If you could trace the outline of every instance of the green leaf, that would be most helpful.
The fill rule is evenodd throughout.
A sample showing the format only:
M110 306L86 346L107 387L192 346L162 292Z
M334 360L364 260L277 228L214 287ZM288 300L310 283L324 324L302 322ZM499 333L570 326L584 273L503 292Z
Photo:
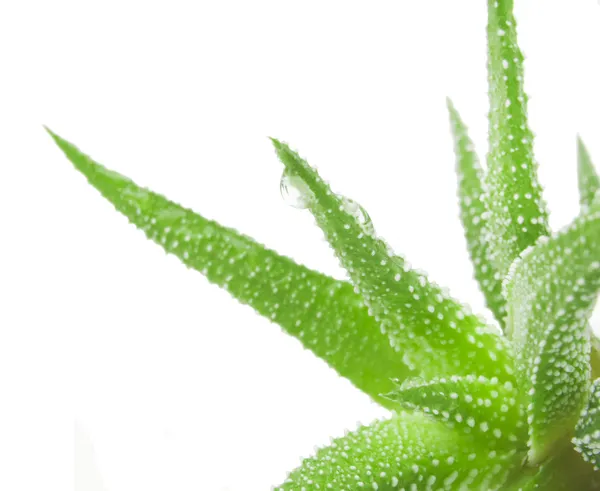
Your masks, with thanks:
M456 160L456 167L458 178L458 190L460 209L460 214L471 259L474 266L475 276L484 294L488 306L500 324L504 327L504 320L506 313L505 302L502 292L502 276L496 269L490 257L490 248L487 239L486 225L489 215L485 198L485 176L466 126L450 100L448 100L451 127L454 139Z
M591 338L592 350L590 364L591 362L591 367L592 379L596 379L596 378L600 377L600 340L597 335L592 332ZM590 329L591 332L591 326Z
M463 375L474 373L491 377L495 376L504 381L512 379L512 359L505 339L489 328L449 296L446 291L428 281L424 273L412 269L402 257L393 254L387 244L376 236L372 227L365 227L362 212L357 215L349 212L346 198L336 195L311 167L285 144L273 139L279 157L285 166L285 175L300 184L297 188L305 190L305 201L342 264L349 274L356 288L390 337L394 347L402 352L403 360L424 378L456 374Z
M341 375L345 377L384 406L391 407L391 402L380 395L392 391L395 386L391 379L414 375L391 347L388 338L381 333L379 325L369 314L361 297L355 293L349 283L336 280L297 264L290 259L265 248L248 237L205 218L153 192L138 186L129 179L98 164L62 138L50 132L52 137L68 158L93 186L136 226L144 231L148 237L179 258L188 266L201 272L212 282L224 288L239 301L252 307L263 316L278 324L288 333L298 338L304 346L323 359Z
M523 56L517 43L516 24L513 13L513 0L488 0L488 70L490 109L489 116L489 146L487 183L488 193L487 200L490 213L487 225L491 246L490 253L498 271L504 277L513 261L521 251L534 244L538 237L548 235L547 213L540 185L537 178L537 166L533 154L533 135L528 126L527 117L527 98L523 86Z
M586 212L588 208L592 205L596 193L600 187L600 179L591 160L589 153L582 139L578 136L578 179L580 198L580 205L582 212ZM593 376L600 376L600 342L596 335L592 334L592 349L591 358L592 372Z
M575 424L585 398L590 377L590 337L588 319L600 288L600 214L597 208L576 219L573 224L550 239L542 238L535 247L528 249L513 266L505 284L508 309L508 333L512 338L516 353L517 370L522 391L527 397L530 442L530 461L539 463L548 455L554 444L567 437Z
M541 465L530 470L524 469L524 474L514 485L509 487L507 491L588 491L600 489L600 473L594 472L594 467L583 461L580 455L567 446L559 452L552 456ZM538 471L533 475L527 475L534 469Z
M600 179L592 162L590 155L581 138L578 138L578 180L580 196L580 204L583 210L584 209L590 206L594 200L596 193L600 187Z
M525 453L527 448L527 428L524 408L520 403L517 388L510 382L501 383L497 378L489 379L482 376L477 377L471 375L464 377L438 378L426 381L408 379L395 391L387 396L407 409L419 410L466 434L470 434L486 448L507 450L516 449Z
M596 379L591 387L588 401L586 406L582 412L579 420L576 426L575 435L573 439L573 443L576 451L580 453L585 461L593 464L596 470L600 470L600 379Z
M406 489L477 489L494 490L501 489L515 467L520 464L520 456L514 451L501 455L494 451L479 451L473 448L470 435L462 435L443 425L420 414L401 413L390 420L375 423L333 441L331 445L318 451L315 457L305 459L301 466L290 474L288 478L276 491L343 490L375 490L386 491Z

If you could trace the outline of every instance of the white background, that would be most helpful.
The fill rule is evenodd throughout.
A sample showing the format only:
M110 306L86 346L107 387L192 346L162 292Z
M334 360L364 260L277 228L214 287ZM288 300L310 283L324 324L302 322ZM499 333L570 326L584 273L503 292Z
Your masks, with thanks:
M342 278L343 274L308 213L287 207L278 194L281 168L266 137L275 136L291 143L334 184L334 189L358 200L369 210L379 234L476 310L483 311L483 303L472 276L458 219L452 149L444 100L450 95L468 123L481 153L486 145L485 1L479 0L378 1L285 0L189 1L3 1L0 12L0 488L10 490L70 489L73 485L73 428L75 420L75 491L187 490L246 491L268 490L317 445L349 428L387 414L273 325L238 304L132 229L71 167L40 127L44 123L104 164L177 201L248 234L303 263ZM537 154L554 228L566 224L577 212L575 136L579 131L600 163L600 7L595 0L519 0L517 11L523 48L527 56L526 75Z

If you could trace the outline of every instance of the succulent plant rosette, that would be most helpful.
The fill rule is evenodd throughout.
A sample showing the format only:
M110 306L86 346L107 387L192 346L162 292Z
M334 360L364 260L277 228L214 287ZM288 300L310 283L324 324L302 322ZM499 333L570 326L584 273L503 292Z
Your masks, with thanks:
M488 1L489 148L485 165L481 165L466 127L452 103L448 102L451 130L454 137L461 218L476 277L496 322L492 326L393 251L377 234L367 213L357 202L336 193L302 157L282 141L271 139L277 155L283 164L282 192L294 197L296 206L311 212L347 274L349 281L340 281L296 263L232 229L223 226L169 200L96 163L70 143L48 130L65 155L96 189L150 239L288 333L393 414L388 418L347 433L302 462L275 490L587 490L600 488L600 379L596 379L600 365L598 344L588 322L600 289L600 197L596 199L600 181L582 141L577 148L581 210L571 224L559 231L551 231L533 153L533 135L527 123L527 97L523 88L523 57L517 42L512 0Z

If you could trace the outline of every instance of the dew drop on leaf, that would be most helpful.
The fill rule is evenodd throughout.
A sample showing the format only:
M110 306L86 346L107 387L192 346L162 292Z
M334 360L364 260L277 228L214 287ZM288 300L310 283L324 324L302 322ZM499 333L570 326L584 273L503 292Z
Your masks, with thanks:
M286 204L299 209L303 209L307 208L312 194L306 183L299 177L291 174L286 170L282 175L280 182L280 193Z
M348 198L343 197L342 199L344 210L348 213L354 216L357 221L363 230L365 234L375 235L375 230L371 219L369 215L366 211L360 204L353 200Z

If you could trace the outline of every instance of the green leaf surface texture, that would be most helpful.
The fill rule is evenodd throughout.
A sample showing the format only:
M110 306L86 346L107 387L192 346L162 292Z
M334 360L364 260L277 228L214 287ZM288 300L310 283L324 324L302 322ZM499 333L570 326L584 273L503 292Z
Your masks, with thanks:
M577 424L573 441L576 451L580 453L584 460L592 464L596 470L600 470L600 379L596 379L591 387L588 401L581 414Z
M339 373L384 406L392 407L390 400L381 396L396 387L392 380L414 374L402 361L402 357L392 348L387 337L381 333L379 325L369 313L362 299L348 282L338 281L300 265L262 246L250 238L203 217L153 192L138 186L129 179L96 163L70 143L51 133L55 141L72 163L107 200L150 238L189 267L201 272L211 282L225 289L239 301L250 306L261 315L278 324L288 333L299 339L305 347L324 360Z
M489 379L482 376L472 376L460 377L455 376L447 378L439 378L428 381L408 379L396 390L387 396L407 409L418 410L425 413L462 433L468 434L478 441L483 448L508 451L514 449L525 455L527 450L527 427L524 407L520 403L517 387L510 382L501 383L497 378Z
M600 287L600 213L597 208L580 216L568 227L549 239L542 237L535 246L524 252L519 260L515 261L505 285L509 310L507 327L515 348L517 369L521 389L527 400L530 441L530 459L532 463L540 462L551 450L554 444L568 435L574 426L585 398L590 380L590 334L588 320Z
M537 177L537 166L533 154L533 136L527 122L527 98L523 85L523 56L517 43L516 22L513 16L513 0L488 0L488 71L490 108L489 115L489 143L487 183L487 198L489 213L487 223L492 261L503 278L512 263L524 249L534 244L538 238L549 234L546 206L542 196L542 190Z
M515 451L502 454L474 449L471 437L454 431L441 423L420 414L400 413L389 420L374 423L334 440L330 446L318 450L315 456L304 460L299 468L290 473L288 479L275 491L352 490L377 490L381 491L418 490L499 490L509 478L519 458Z
M502 327L506 313L505 300L502 293L502 277L491 259L486 224L489 217L486 199L485 173L481 166L472 141L469 136L467 128L453 104L448 100L451 130L454 138L454 147L456 158L456 168L458 179L458 192L460 211L460 215L471 260L474 267L475 276L485 297L487 305L493 313Z
M287 174L301 181L307 195L306 203L343 266L347 270L354 285L384 329L408 366L420 372L419 376L427 379L437 376L479 374L505 381L513 379L513 360L506 340L467 309L450 297L447 291L430 282L424 273L413 269L402 257L393 253L388 245L374 234L373 229L367 229L355 215L346 211L346 198L333 193L329 187L309 165L285 144L274 139L274 145Z
M584 209L592 205L595 196L600 186L600 179L597 173L588 150L587 149L582 139L578 137L578 181L580 197L580 204L583 210Z

